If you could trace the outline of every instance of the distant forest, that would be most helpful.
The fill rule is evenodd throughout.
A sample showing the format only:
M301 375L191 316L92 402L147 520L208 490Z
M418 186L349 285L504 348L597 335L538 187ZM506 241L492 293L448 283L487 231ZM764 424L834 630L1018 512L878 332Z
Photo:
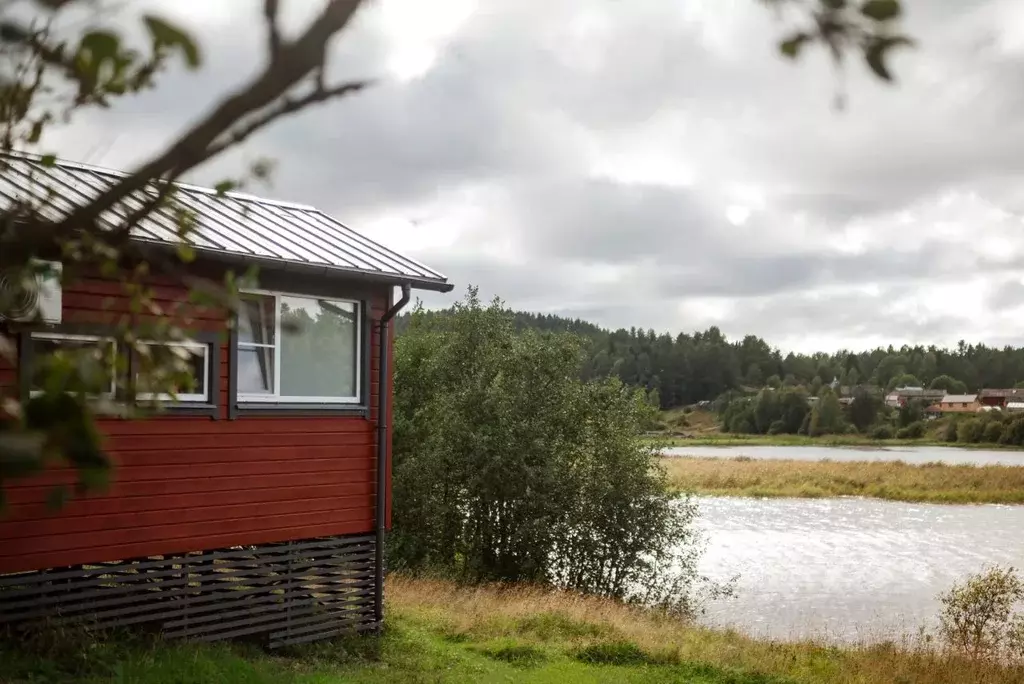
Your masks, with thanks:
M625 383L656 392L662 408L667 409L715 399L729 390L759 389L765 386L805 386L813 390L836 379L844 386L870 385L885 389L901 386L939 387L955 392L976 391L982 388L1011 388L1024 380L1024 348L1005 347L1000 349L960 342L955 349L918 346L889 347L857 352L842 350L834 353L782 354L765 340L750 334L739 340L728 340L716 326L702 332L671 334L633 328L610 331L583 320L523 312L511 312L518 326L542 331L572 333L582 338L586 354L584 379L616 375ZM408 321L408 313L397 318L399 335ZM442 311L427 315L445 315Z

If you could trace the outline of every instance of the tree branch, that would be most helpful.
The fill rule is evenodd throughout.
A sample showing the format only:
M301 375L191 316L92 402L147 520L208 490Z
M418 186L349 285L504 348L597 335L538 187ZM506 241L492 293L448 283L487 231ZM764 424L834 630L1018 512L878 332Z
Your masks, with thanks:
M311 105L321 103L334 98L354 93L372 84L372 81L353 81L329 88L319 85L311 92L298 99L285 98L275 105L254 116L208 148L203 160L219 155L229 148L240 143L259 130L281 117L303 109Z
M281 38L278 23L278 0L264 0L264 15L267 24L268 38L268 49L271 62L277 58L281 48Z
M74 229L88 230L95 226L99 217L129 195L140 190L155 178L178 177L210 157L210 146L240 120L267 107L323 64L328 41L337 33L346 27L363 0L330 0L327 6L299 38L292 42L282 44L279 53L257 77L225 100L166 150L100 194L90 203L76 208L54 227L59 230Z

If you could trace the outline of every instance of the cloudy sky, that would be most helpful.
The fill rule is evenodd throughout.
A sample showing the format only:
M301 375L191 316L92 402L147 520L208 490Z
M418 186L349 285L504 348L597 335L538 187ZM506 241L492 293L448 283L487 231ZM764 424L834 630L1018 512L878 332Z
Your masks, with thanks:
M1013 0L909 0L905 30L920 40L920 48L892 60L900 84L881 86L856 63L839 76L820 52L794 65L779 58L775 46L785 27L754 0L377 0L333 46L332 77L378 77L377 87L281 123L229 158L201 171L195 179L212 183L260 156L277 159L273 186L258 193L316 205L349 225L446 273L460 290L447 298L426 297L427 304L445 304L469 283L517 308L582 317L603 325L686 332L717 324L729 335L760 334L784 349L814 350L908 342L954 344L958 339L1024 345L1024 3ZM152 153L258 67L264 56L259 0L148 2L194 29L206 53L203 71L169 73L160 89L100 115L83 118L46 140L64 157L111 167L126 168ZM318 2L286 0L289 26L298 27ZM833 96L842 85L850 103L842 114L833 108Z

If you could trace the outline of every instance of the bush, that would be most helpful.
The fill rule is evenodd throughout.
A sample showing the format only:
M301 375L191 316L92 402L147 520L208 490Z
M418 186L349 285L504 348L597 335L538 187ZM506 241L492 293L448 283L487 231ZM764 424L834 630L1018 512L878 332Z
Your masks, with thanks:
M940 618L940 630L949 648L959 654L972 658L1024 659L1024 612L1020 611L1024 596L1024 583L1014 569L995 566L968 578L961 584L954 584L951 590L939 596L942 607Z
M1020 446L1024 444L1024 417L1018 417L1005 424L999 440L999 444L1014 445Z
M467 582L501 581L538 583L688 612L700 553L695 528L696 504L679 498L671 490L655 449L638 438L653 409L641 392L629 390L616 379L581 382L582 356L578 339L567 335L515 330L510 314L497 302L483 308L473 293L445 314L428 316L417 310L395 346L396 372L394 411L394 527L388 549L390 567L437 571Z
M983 441L990 444L994 444L999 442L1004 430L1004 426L1000 421L992 420L985 426L983 434Z
M870 434L871 439L883 440L892 439L894 435L893 427L885 424L881 424L873 428Z
M942 436L942 440L949 443L955 443L958 439L958 422L954 419L950 419L943 431Z
M957 427L957 441L963 443L967 443L971 444L980 442L984 434L984 426L980 420L976 418L972 418L966 420L960 421Z
M775 420L769 427L767 435L773 435L784 434L786 425L780 420Z
M897 438L902 439L918 439L924 436L925 430L925 424L921 421L916 421L898 430L896 434Z

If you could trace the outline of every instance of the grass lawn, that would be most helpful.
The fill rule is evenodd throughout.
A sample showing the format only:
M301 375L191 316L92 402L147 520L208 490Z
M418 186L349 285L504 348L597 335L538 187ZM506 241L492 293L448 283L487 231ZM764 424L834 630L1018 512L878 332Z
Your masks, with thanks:
M700 458L680 457L661 460L674 487L682 491L708 495L767 497L790 497L813 498L841 496L861 496L900 501L956 504L981 503L1024 504L1024 467L947 465L939 464L912 465L900 462L853 462L726 458Z
M49 632L29 643L0 641L0 682L108 682L162 684L289 684L499 682L571 683L580 682L684 682L692 684L868 684L898 682L909 684L1018 684L1024 680L1024 668L977 663L894 645L844 648L756 641L735 634L694 628L661 615L630 608L618 603L523 587L465 589L446 582L392 578L388 587L388 628L384 638L359 637L269 654L249 645L172 644L138 638L98 640Z

